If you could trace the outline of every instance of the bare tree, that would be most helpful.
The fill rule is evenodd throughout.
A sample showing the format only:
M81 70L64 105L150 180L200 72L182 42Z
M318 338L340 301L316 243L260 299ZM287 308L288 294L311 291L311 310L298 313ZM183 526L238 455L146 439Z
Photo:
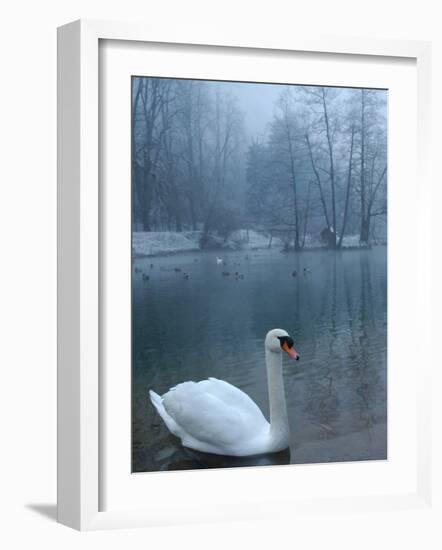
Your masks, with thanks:
M379 114L385 110L381 108L379 96L371 91L363 89L360 92L360 184L359 188L360 202L360 244L365 245L369 244L371 232L371 221L373 217L386 215L386 199L385 188L387 167L386 152L386 138L385 119ZM384 187L384 193L381 192Z
M265 233L271 241L276 235L290 248L301 250L308 243L326 235L323 240L330 248L343 248L346 234L359 234L361 245L370 244L376 219L376 235L385 235L387 200L386 94L371 90L334 89L325 87L283 87L274 105L274 114L261 138L245 143L241 111L228 83L138 77L133 79L132 96L132 163L134 228L140 227L145 231L201 231L203 241L209 237L212 245L220 236L224 239L235 229L254 229Z
M350 145L350 149L348 165L347 178L347 182L345 198L345 203L343 217L342 226L337 247L341 248L346 228L348 215L348 211L351 192L352 173L353 157L353 149L354 141L355 127L356 126L352 125L351 130Z
M222 191L226 191L226 186L229 176L229 171L235 155L239 150L239 136L242 130L242 126L241 115L233 97L228 95L222 96L219 88L215 89L214 108L214 114L212 128L214 144L212 154L213 158L212 177L213 183L206 188L207 194L207 205L204 217L203 230L203 240L207 238L208 233L215 228L220 219L218 212L222 212L224 208L224 199Z
M156 170L160 152L159 142L157 132L159 131L158 124L161 113L161 109L165 96L165 92L169 84L168 80L139 78L135 106L133 113L134 142L141 142L138 149L135 144L133 151L133 162L139 175L137 189L141 215L141 221L145 231L150 231L152 223L151 218L156 182ZM137 140L138 131L141 135L141 139Z
M296 121L294 113L290 108L290 92L286 89L281 95L279 102L281 133L282 140L286 150L288 169L290 175L291 185L293 196L293 214L294 236L294 246L295 250L301 249L300 240L300 216L298 202L298 182L295 165L296 131Z
M322 181L314 157L311 143L308 131L306 131L305 135L305 139L308 149L309 157L316 182L318 187L320 199L327 228L330 232L332 230L328 213L326 199Z
M337 209L337 179L335 163L335 143L337 128L337 116L333 115L333 121L331 118L330 111L336 97L336 90L331 88L319 87L309 87L304 90L308 99L308 103L310 107L317 119L314 126L320 143L319 149L326 151L327 163L320 167L320 170L326 174L329 184L330 190L331 216L330 218L325 203L324 191L320 191L323 203L324 213L330 235L330 244L336 248ZM313 158L311 143L308 143L311 161L318 183L320 183L318 168L315 164Z

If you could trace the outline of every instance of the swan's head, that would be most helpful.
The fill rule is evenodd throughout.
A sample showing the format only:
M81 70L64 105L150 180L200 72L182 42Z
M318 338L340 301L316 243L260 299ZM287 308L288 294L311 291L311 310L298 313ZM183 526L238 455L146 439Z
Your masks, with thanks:
M285 330L281 329L273 329L267 333L265 340L265 345L266 349L272 352L279 353L282 351L286 352L290 357L298 361L300 357L295 349L293 340Z

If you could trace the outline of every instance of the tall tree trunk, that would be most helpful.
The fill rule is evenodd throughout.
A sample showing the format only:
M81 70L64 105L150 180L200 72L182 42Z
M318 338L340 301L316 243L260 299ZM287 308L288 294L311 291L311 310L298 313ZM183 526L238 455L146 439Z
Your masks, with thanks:
M366 215L362 225L361 226L361 235L360 242L368 244L370 240L371 224L372 217L374 217L377 215L387 213L380 211L382 212L373 213L373 208L378 190L386 174L387 166L385 166L379 177L377 182L375 186L371 186L371 190L367 201L366 211Z
M335 173L334 169L333 146L330 130L329 120L324 88L322 88L322 100L325 124L326 128L326 134L328 146L330 169L331 198L332 204L332 223L333 243L333 247L336 247L336 210L335 187Z
M304 248L306 239L308 222L310 210L310 201L311 185L311 181L309 180L308 184L307 193L307 197L305 211L304 218L303 231L302 244L302 248Z
M347 221L349 201L351 188L352 174L353 145L354 143L354 125L352 125L351 132L351 138L349 160L347 178L347 184L345 202L342 227L337 247L341 248L345 232Z
M138 195L137 189L138 183L136 175L137 173L137 163L136 140L136 130L137 114L141 91L142 89L142 79L138 79L138 84L132 106L131 117L131 167L132 195L133 223L136 224L140 221L138 217L139 213L139 209L134 207L137 201Z
M366 200L365 171L365 91L363 88L361 91L361 163L360 186L360 217L361 221L360 232L360 243L367 244L369 237L369 220L367 216Z
M182 232L182 225L181 212L180 210L181 206L179 203L175 209L175 227L177 232Z
M369 242L370 228L370 222L371 218L367 216L362 220L360 234L360 243L363 244L368 244Z
M313 154L311 144L308 133L306 133L305 138L308 148L309 156L318 187L320 195L320 199L323 209L323 211L327 227L330 231L330 222L328 214L327 207L323 190L321 179L313 157Z
M151 225L151 221L150 217L152 205L152 187L150 171L150 161L144 161L146 162L145 166L143 170L143 179L142 202L141 208L142 212L142 220L143 231L150 232L152 228Z
M142 102L145 125L145 141L143 153L143 177L141 211L142 222L144 231L151 231L151 221L150 217L151 213L153 194L153 173L152 160L153 136L155 121L158 114L158 104L159 100L158 93L158 82L155 81L151 83L151 91L149 92L149 80L143 78L144 85L141 91L140 98ZM150 92L151 96L149 104L149 94Z
M294 242L295 250L300 250L300 238L299 223L298 206L297 185L297 181L294 163L294 156L292 144L291 134L290 130L288 126L288 121L286 121L286 126L288 145L289 149L290 163L290 171L291 175L292 185L294 200L294 214L295 236Z

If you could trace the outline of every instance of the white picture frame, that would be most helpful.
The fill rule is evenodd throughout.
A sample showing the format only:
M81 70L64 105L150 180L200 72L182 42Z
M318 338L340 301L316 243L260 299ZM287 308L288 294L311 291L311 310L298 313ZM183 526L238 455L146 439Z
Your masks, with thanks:
M102 480L100 417L100 350L101 252L100 217L99 136L99 49L101 40L227 47L241 49L267 50L355 56L376 56L380 58L407 58L415 61L417 73L417 154L419 190L417 219L422 242L432 243L430 228L431 188L429 161L431 104L429 94L431 47L430 43L339 37L281 37L278 43L267 44L264 37L244 40L223 32L220 37L205 37L203 31L188 37L185 29L170 36L157 35L154 30L134 24L94 21L77 21L59 28L58 36L58 380L58 522L82 530L252 518L261 518L263 500L254 502L246 509L232 505L228 511L225 505L209 506L204 502L194 503L180 514L179 507L167 514L161 506L156 511L151 508L116 507L103 512L100 500L100 484ZM309 513L359 509L364 511L427 506L431 500L431 445L430 418L431 371L430 322L431 286L430 246L420 249L415 294L420 319L420 376L416 386L417 408L416 420L417 426L416 491L326 498L319 496L303 500L302 511ZM301 513L300 505L286 496L284 509ZM193 473L179 473L187 477Z

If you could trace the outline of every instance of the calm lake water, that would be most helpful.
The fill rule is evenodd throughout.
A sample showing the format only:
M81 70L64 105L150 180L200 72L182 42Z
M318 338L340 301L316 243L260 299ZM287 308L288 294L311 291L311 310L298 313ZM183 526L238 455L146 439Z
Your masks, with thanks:
M196 252L158 258L135 259L134 264L133 287L133 429L132 467L134 472L278 464L383 459L387 458L387 247L378 247L371 250L334 252L322 251L283 254L278 249L247 252ZM226 380L249 394L268 417L268 401L264 352L264 336L272 328L285 328L293 337L302 360L295 362L284 358L284 376L291 435L290 451L272 455L238 459L205 454L183 448L175 437L171 435L149 401L148 390L153 389L160 395L179 382L214 377ZM145 282L135 268L141 269L151 277ZM215 264L217 255L225 259L227 267ZM242 273L245 278L235 280L234 271ZM231 271L230 277L222 277L222 271ZM308 267L311 272L303 275L303 267ZM189 273L189 279L184 279L183 272ZM298 277L291 277L296 268Z

